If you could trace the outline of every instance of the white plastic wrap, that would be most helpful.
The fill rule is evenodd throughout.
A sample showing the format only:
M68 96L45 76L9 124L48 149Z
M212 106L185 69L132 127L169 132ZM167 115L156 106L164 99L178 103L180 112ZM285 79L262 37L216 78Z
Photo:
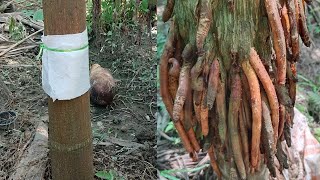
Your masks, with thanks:
M54 100L68 100L73 99L82 95L88 91L90 87L89 76L89 54L88 47L84 48L88 43L87 29L84 32L76 34L58 35L48 35L42 37L42 41L44 45L42 59L42 86L45 92ZM57 50L62 51L67 51L65 52L57 52ZM50 48L51 50L47 49Z

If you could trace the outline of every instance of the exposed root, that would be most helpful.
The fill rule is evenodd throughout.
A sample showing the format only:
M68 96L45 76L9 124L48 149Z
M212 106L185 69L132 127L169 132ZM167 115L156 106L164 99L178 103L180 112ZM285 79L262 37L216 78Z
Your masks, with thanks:
M286 86L284 85L275 85L277 94L279 101L279 103L287 107L293 107L293 104L291 99L289 95L289 92Z
M232 150L234 159L241 178L242 179L246 179L246 171L242 154L241 149L241 144L238 124L239 126L239 114L241 102L241 98L242 90L240 77L238 73L232 76L231 92L229 104L228 121L229 134L231 142Z
M189 138L180 121L179 121L175 123L174 124L176 129L178 133L180 138L181 138L181 142L183 143L184 147L186 150L190 155L195 154L194 150L192 146Z
M291 102L293 106L295 105L296 95L296 84L298 80L297 77L296 67L296 63L291 63L287 66L289 66L287 72L288 81L289 85L289 96L291 100Z
M200 146L197 139L194 131L193 128L190 128L187 132L188 136L190 140L194 150L197 152L201 151L200 150Z
M239 128L241 137L241 141L243 152L243 157L246 170L247 173L249 173L250 167L250 157L248 137L248 132L245 120L246 118L244 110L243 103L241 103L241 107L239 113Z
M170 65L168 75L169 73L168 85L169 91L173 102L176 95L176 93L178 88L179 80L180 68L180 64L178 60L174 58L170 58L168 62L168 63L172 65Z
M201 54L203 51L203 46L205 39L207 36L211 25L212 19L212 14L211 1L209 0L200 0L200 9L198 26L196 36L196 42L198 53L199 54Z
M291 147L292 142L291 141L291 130L290 126L288 122L286 122L284 126L284 137L289 148L290 147Z
M200 104L202 100L202 96L203 92L201 91L193 91L193 100L194 108L195 116L198 122L200 122L201 118L200 116L201 108Z
M290 24L289 19L288 12L286 4L284 4L281 11L281 20L283 28L285 39L286 44L287 52L289 52L289 54L292 54L291 45L291 37Z
M199 75L202 73L204 65L204 62L205 56L200 56L197 61L195 65L192 67L191 72L191 86L193 90L198 91L203 91L204 87L204 81L202 76Z
M279 105L277 96L274 85L273 84L270 78L258 55L255 50L251 47L250 56L250 63L255 71L264 88L265 92L266 92L271 109L271 116L274 134L274 142L277 142L278 136L279 116Z
M248 80L249 84L251 97L252 117L253 122L252 123L252 130L251 151L251 164L254 169L258 166L258 162L260 150L259 151L260 146L261 128L261 116L262 112L261 105L261 98L259 82L254 70L251 66L249 62L250 61L243 61L242 64L242 68Z
M208 108L211 109L212 109L217 93L219 77L219 64L218 60L214 60L212 63L210 70L208 86L207 99Z
M286 121L285 117L286 109L284 105L280 104L280 108L278 109L280 109L280 113L278 114L280 114L279 125L279 137L282 136L284 125L284 124Z
M250 93L249 84L247 79L243 73L241 73L241 79L243 90L243 95L242 102L244 110L244 114L246 118L245 119L248 130L251 132L252 128L252 115L250 105L251 100L250 97L251 96Z
M207 136L209 132L209 123L208 121L209 109L207 105L206 96L207 98L207 90L204 90L202 94L202 100L200 104L200 118L202 133L205 136Z
M286 5L287 7L290 24L291 45L292 49L292 58L289 58L289 61L297 61L299 58L299 37L298 32L296 12L294 0L286 0Z
M262 92L262 114L263 118L262 125L262 141L264 149L264 153L266 158L267 164L267 166L272 176L274 177L276 176L276 172L274 164L274 160L276 148L276 145L274 139L274 131L272 127L272 123L270 113L270 109L267 98L264 92Z
M192 110L193 112L193 103L192 94L190 86L188 87L187 88L186 100L184 106L184 112L183 110L184 116L184 120L183 125L187 133L188 131L189 133L190 128L191 130L194 123L193 122Z
M288 169L289 168L287 156L283 150L280 140L279 142L278 140L277 145L277 149L276 156L278 160L280 165L280 169L278 170L282 171L284 167L286 169Z
M227 117L226 102L226 97L225 83L219 79L218 84L217 94L215 104L217 115L217 116L219 120L218 128L220 139L222 144L226 144L225 143L227 136L227 120L226 115Z
M304 1L302 0L296 0L298 1L299 13L299 33L302 40L305 46L310 47L311 43L309 33L307 28L306 19L305 13L303 5Z
M175 1L176 0L167 0L167 3L165 8L163 12L162 19L165 23L166 22L171 18L173 12Z
M217 175L219 180L220 179L221 179L222 174L217 164L215 157L213 145L212 144L208 150L208 154L210 158L210 162L213 169Z
M185 48L183 52L182 56L184 63L181 69L180 75L179 78L179 85L174 103L173 110L173 120L174 122L178 122L180 120L180 116L182 113L183 108L186 98L188 90L188 88L190 85L190 74L191 64L187 62L189 62L191 57L193 57L189 54L192 54L192 47L189 43Z
M299 59L299 35L306 46L311 46L304 11L304 0L286 0L282 1L264 0L264 4L256 1L257 7L265 5L269 24L259 23L259 16L264 16L264 10L255 15L253 25L251 29L254 43L266 41L266 44L261 48L259 44L254 48L246 49L251 46L250 39L244 39L243 48L236 43L228 44L229 37L238 40L235 27L232 37L225 36L225 27L216 27L220 22L221 14L211 12L217 8L222 8L216 2L209 0L200 0L192 3L197 5L183 14L174 14L174 19L186 20L186 23L176 24L172 23L168 39L161 57L160 74L160 91L165 105L174 122L183 144L192 158L196 159L198 150L208 151L214 171L222 178L230 178L235 177L243 179L260 170L265 163L274 178L277 174L275 155L281 164L280 171L288 166L286 154L282 150L281 141L286 140L287 145L291 145L290 129L293 123L294 109L296 94L297 75L295 62ZM168 0L163 19L165 21L171 18L173 11L184 10L190 5L190 1L177 1L174 9L174 0ZM230 20L237 20L239 11L237 3L229 0L231 9L225 13L234 13ZM256 23L261 27L270 27L272 32L257 32ZM178 26L182 24L194 28ZM271 54L272 50L271 43L275 53ZM186 13L188 17L183 19ZM225 6L228 2L223 2Z
M268 16L269 23L271 27L272 32L274 49L276 54L277 70L277 80L279 84L285 84L286 74L286 48L284 32L283 31L279 13L278 14L277 1L271 0L265 0L265 4Z
M160 59L160 92L163 102L165 105L168 112L172 119L173 113L173 105L172 98L169 91L168 76L168 64L169 58L171 58L172 57L174 52L173 48L174 40L174 22L172 22L170 26L170 29L167 42L166 42L162 55Z

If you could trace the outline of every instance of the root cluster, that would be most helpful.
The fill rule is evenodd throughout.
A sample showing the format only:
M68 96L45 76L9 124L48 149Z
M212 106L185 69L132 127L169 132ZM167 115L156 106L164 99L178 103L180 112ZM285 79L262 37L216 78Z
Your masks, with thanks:
M271 66L264 64L253 45L244 59L235 58L230 68L226 69L221 59L213 55L212 49L205 50L204 43L212 23L212 9L210 0L200 0L198 11L198 22L195 42L182 43L182 40L177 30L178 26L173 16L174 12L174 0L168 0L163 19L167 22L171 17L171 24L168 38L160 62L160 92L164 103L173 121L184 146L187 151L193 159L197 160L197 154L200 150L207 151L210 157L212 167L219 177L229 173L222 168L219 154L224 154L224 162L234 162L239 177L244 180L251 174L259 170L260 164L266 164L272 176L276 176L276 168L280 170L287 167L287 157L282 149L281 142L285 140L288 146L291 146L291 140L290 129L293 124L293 109L295 101L297 76L296 69L296 62L299 58L299 35L306 46L310 46L310 38L308 33L304 11L304 0L285 0L281 1L271 0L263 0L266 10L271 31L273 48L275 53L275 61L271 62ZM280 167L275 167L274 162L277 158Z

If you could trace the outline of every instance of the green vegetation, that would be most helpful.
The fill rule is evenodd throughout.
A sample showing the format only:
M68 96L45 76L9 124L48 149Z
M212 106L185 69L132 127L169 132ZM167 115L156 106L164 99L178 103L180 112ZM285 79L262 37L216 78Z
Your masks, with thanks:
M26 35L26 30L22 23L17 21L13 18L11 16L9 24L9 29L10 39L17 41L23 39Z
M299 75L298 78L299 78L299 82L298 84L300 89L305 92L308 97L307 96L308 105L307 107L299 106L300 105L297 106L299 110L310 116L312 116L314 120L315 121L319 123L320 121L319 117L320 109L320 75L315 82L301 75Z
M298 90L304 94L306 95L307 104L299 104L299 101L296 105L297 109L303 113L308 119L310 124L311 123L320 123L320 75L317 77L315 81L313 81L301 75L298 75L299 82L298 85ZM318 140L320 143L320 128L318 127L311 127L311 129Z
M106 180L123 180L123 178L119 177L119 176L116 171L111 170L109 171L99 171L95 173L95 177L96 176L99 178Z
M312 33L317 36L319 36L320 34L320 18L319 13L320 7L318 7L314 5L310 6L308 6L308 14L307 18L308 28L310 31ZM317 3L319 2L314 2Z
M128 27L136 27L138 24L137 19L138 19L137 15L145 15L149 12L148 5L148 0L142 0L140 5L136 3L136 0L128 0L121 3L122 2L111 0L101 0L101 22L102 30L104 31L103 35L112 35L109 31L120 30L125 26ZM87 3L87 26L89 34L92 32L92 19L93 17L92 12L93 8L93 4L92 0L88 0Z

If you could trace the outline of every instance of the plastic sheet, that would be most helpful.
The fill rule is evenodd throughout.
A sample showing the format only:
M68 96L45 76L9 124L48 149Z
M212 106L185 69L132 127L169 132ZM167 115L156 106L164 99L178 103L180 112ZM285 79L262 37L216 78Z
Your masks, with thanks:
M88 44L88 40L87 29L84 32L76 34L58 35L52 35L42 36L42 41L44 45L42 59L42 86L45 92L54 100L68 100L73 99L82 95L88 91L90 87L89 76L89 61Z
M297 110L295 108L295 114L294 123L292 131L292 148L296 150L298 153L297 155L303 163L304 170L305 174L305 179L320 180L320 144L311 133L309 128L308 125L307 118L303 115Z

